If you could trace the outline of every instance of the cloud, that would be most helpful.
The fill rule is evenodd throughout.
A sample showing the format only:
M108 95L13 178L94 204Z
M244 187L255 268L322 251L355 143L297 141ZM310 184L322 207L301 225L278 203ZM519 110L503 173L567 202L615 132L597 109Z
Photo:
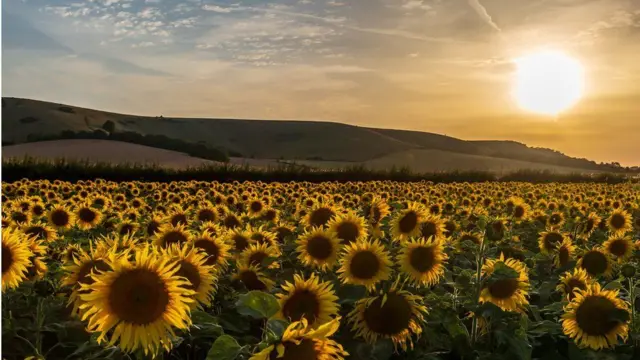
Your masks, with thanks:
M227 7L223 7L216 5L206 4L202 6L202 9L206 11L210 11L220 13L229 13L235 9L233 8Z
M501 30L488 13L485 7L481 4L479 0L468 0L469 5L473 8L476 12L487 24L493 28L498 31L502 31Z

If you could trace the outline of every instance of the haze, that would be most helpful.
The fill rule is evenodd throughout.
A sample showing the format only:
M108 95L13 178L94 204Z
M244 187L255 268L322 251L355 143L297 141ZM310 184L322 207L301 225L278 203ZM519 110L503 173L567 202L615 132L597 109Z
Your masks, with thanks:
M468 139L516 140L532 146L550 147L572 156L640 166L640 2L633 0L336 0L255 1L83 0L4 0L2 6L3 96L27 97L123 113L188 117L220 117L270 119L326 120L366 126L427 131ZM549 47L569 53L584 66L587 89L579 103L556 118L534 115L522 110L511 97L514 77L514 59L539 48Z

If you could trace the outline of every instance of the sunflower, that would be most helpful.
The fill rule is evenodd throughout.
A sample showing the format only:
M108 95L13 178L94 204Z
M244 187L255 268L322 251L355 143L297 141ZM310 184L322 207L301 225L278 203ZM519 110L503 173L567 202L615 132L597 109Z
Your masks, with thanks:
M530 214L531 210L531 207L527 203L520 199L520 200L515 202L511 210L510 216L516 221L523 221L527 219Z
M151 237L155 236L158 232L163 223L163 219L159 216L155 215L150 218L146 223L146 224L144 228L145 234L146 236Z
M472 243L478 245L482 242L482 235L477 233L466 231L464 231L458 236L455 245L458 250L462 250L464 246L465 242Z
M22 230L27 237L31 237L37 240L41 240L47 242L53 242L58 239L58 235L56 230L50 226L44 223L31 223L23 225Z
M595 213L591 212L587 217L585 220L581 229L582 229L581 235L586 239L589 239L590 237L597 228L599 223L601 222L601 218Z
M629 259L633 254L635 246L633 239L629 236L618 235L614 235L602 244L602 246L607 254L621 263Z
M390 212L390 208L386 201L381 198L376 196L372 200L370 206L369 205L368 218L369 224L375 227L379 226L383 219L384 219L388 216Z
M105 248L94 249L92 246L88 252L81 249L75 251L75 256L63 266L62 270L65 274L61 279L62 286L71 286L71 294L69 298L68 305L73 304L71 315L78 316L80 305L84 302L79 298L81 284L91 285L95 281L90 275L112 270L107 262L109 256L121 255L114 251L109 251Z
M187 288L190 284L187 280L176 275L180 268L176 263L170 262L168 257L159 255L147 247L135 253L135 258L133 262L124 257L111 258L107 263L113 270L91 276L95 282L90 285L82 284L80 298L84 303L80 306L84 313L81 319L88 320L87 330L100 333L97 339L98 343L103 343L110 332L110 346L119 341L118 345L124 352L133 352L141 348L146 353L156 354L163 348L168 351L172 345L172 340L175 336L172 327L187 330L191 323L189 310L194 292Z
M76 224L80 229L84 230L88 230L94 228L102 219L102 213L96 209L93 209L89 203L81 203L77 208L74 213L75 214Z
M337 214L337 210L333 206L326 204L317 204L312 207L304 217L301 221L308 227L323 227Z
M562 267L567 266L569 262L572 258L576 248L573 244L571 240L568 236L565 236L563 241L558 246L554 256L554 265L557 267Z
M421 231L420 225L427 215L422 205L412 202L408 204L407 208L398 212L391 221L391 234L394 241L403 241L413 237L419 236Z
M209 203L205 203L205 204L197 209L195 213L195 217L196 221L201 222L212 222L214 223L218 221L219 215L215 207Z
M225 269L228 264L230 246L223 241L218 237L212 236L207 230L201 234L194 237L191 241L194 247L204 254L205 258L204 264L214 266L215 269Z
M62 263L64 264L68 263L73 262L75 258L79 256L79 255L82 250L81 246L78 244L69 244L62 252Z
M290 225L286 223L282 222L281 222L277 224L273 230L276 234L276 240L277 240L279 244L284 244L287 240L289 238L294 236L294 233L295 229Z
M573 339L579 347L588 347L595 350L614 347L618 342L618 336L625 342L628 337L629 328L628 324L630 316L629 311L629 305L618 297L618 290L602 290L600 284L594 283L585 290L578 290L574 291L575 296L565 308L565 312L562 316L562 325L564 334ZM626 320L621 319L621 314L625 316Z
M335 215L327 224L327 228L335 233L338 238L340 239L342 244L349 244L361 240L366 239L368 233L365 220L351 211L348 211L343 214Z
M594 283L593 279L590 277L584 269L577 268L573 270L573 273L568 271L560 278L560 282L555 289L560 292L570 301L575 297L574 290L586 290L590 285Z
M232 245L232 249L237 253L240 253L246 249L252 242L250 238L250 233L245 230L237 229L232 230L228 231L226 236L228 240L227 241Z
M325 271L332 269L336 263L341 246L340 241L334 232L317 227L313 228L301 235L297 241L297 245L298 258L301 263L306 266L319 269Z
M179 271L174 275L183 277L187 279L189 284L185 285L186 288L195 292L194 298L198 301L191 304L192 309L196 307L198 303L207 306L211 304L216 281L215 272L213 267L205 264L206 260L206 255L196 249L188 244L180 245L174 244L167 249L166 253L171 259L171 261L176 261L179 266Z
M259 244L264 244L278 248L279 246L277 239L277 234L273 232L265 230L263 226L257 228L249 228L246 230L250 233L249 238Z
M348 323L352 324L352 329L357 337L363 337L367 343L373 344L382 339L389 339L393 342L395 349L399 346L406 351L407 347L413 348L412 335L420 336L422 332L421 324L424 323L424 316L427 312L426 307L421 304L422 297L398 288L396 282L390 290L375 296L361 299L356 302L355 307L348 315Z
M246 289L250 291L254 290L261 291L269 291L274 287L274 282L264 275L258 266L248 266L245 264L238 264L237 274L234 274L233 279L242 282Z
M491 302L506 311L518 311L523 305L527 305L528 301L526 298L529 287L529 280L526 267L522 262L514 259L505 259L502 253L499 259L487 259L481 270L482 274L485 279L480 296L480 303Z
M632 229L632 222L631 215L624 210L619 209L613 211L607 220L607 224L609 229L612 234L617 235L619 234L622 235L628 232Z
M138 223L128 220L124 220L118 225L117 229L117 233L118 235L123 236L127 235L131 236L135 235L137 231L139 226Z
M24 238L24 234L16 229L9 229L2 227L2 247L1 251L2 257L2 291L9 289L13 289L19 286L27 277L28 268L32 265L30 260L33 256L33 254Z
M254 198L249 200L248 200L246 204L246 208L251 218L259 218L263 215L266 208L266 206L262 200L258 198Z
M392 263L389 254L385 248L377 239L373 241L359 241L345 246L340 261L339 277L343 283L348 284L363 285L369 290L373 289L378 282L389 279L391 272Z
M304 318L300 321L292 322L285 331L281 339L265 348L261 351L253 355L249 360L269 360L273 359L292 360L308 359L327 360L340 360L349 355L340 344L328 338L334 334L338 329L340 325L340 318L339 316L314 330L308 326L308 321Z
M129 252L135 250L138 245L138 239L131 235L121 235L123 236L111 234L107 235L102 235L97 239L96 244L96 248L100 251L107 252L113 250L118 253L125 252Z
M242 220L235 214L231 212L226 212L222 218L222 223L226 228L230 229L234 229L241 228L243 224Z
M557 230L550 229L541 233L538 239L539 248L541 253L545 254L549 254L555 251L560 244L567 238L567 235Z
M551 227L555 229L555 228L559 228L564 224L565 220L563 213L561 212L556 211L551 214L547 219L547 224Z
M286 281L282 288L285 293L280 293L276 295L280 306L280 311L274 317L291 321L299 321L303 318L307 320L310 327L315 328L330 321L334 317L338 314L339 306L337 303L338 298L334 293L332 284L329 282L322 282L313 272L308 279L304 279L301 275L295 274L293 283Z
M188 222L188 216L187 211L178 206L174 206L170 211L165 220L167 222L175 227L180 225L187 226Z
M279 249L264 243L263 244L255 243L250 245L239 254L238 261L239 262L249 265L271 268L278 268L279 264L276 260L280 255ZM267 266L263 266L265 261L269 261Z
M428 214L420 224L420 236L425 239L431 239L429 238L439 239L443 237L446 230L446 221L437 215Z
M577 266L585 270L589 275L593 277L597 277L601 275L607 278L611 276L612 272L612 266L611 261L606 252L601 247L595 247L590 250L586 251L578 261Z
M169 246L173 244L177 244L181 245L185 243L189 242L192 236L191 232L186 229L184 225L181 224L177 225L173 225L168 223L161 226L156 234L154 238L154 243L158 246L167 248Z
M396 262L399 266L401 271L416 285L431 286L437 284L444 274L444 264L449 257L444 252L444 246L441 240L432 238L427 240L421 238L407 241L396 258Z
M45 260L46 260L47 247L43 243L45 242L32 238L27 238L26 241L28 247L32 254L30 258L31 264L27 269L27 278L34 281L42 279L48 270Z

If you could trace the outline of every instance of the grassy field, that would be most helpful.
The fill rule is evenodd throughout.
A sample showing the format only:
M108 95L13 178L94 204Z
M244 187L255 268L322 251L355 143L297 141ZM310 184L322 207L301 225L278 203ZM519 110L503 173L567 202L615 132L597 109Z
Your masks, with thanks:
M601 359L634 360L640 358L640 201L636 184L494 182L446 183L375 181L338 183L177 181L173 182L22 180L2 183L2 350L4 359L287 359L428 360L470 359Z

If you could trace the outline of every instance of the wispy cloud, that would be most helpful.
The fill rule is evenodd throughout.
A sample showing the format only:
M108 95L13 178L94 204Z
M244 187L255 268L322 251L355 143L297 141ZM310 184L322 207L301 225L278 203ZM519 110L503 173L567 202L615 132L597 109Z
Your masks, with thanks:
M501 31L500 27L494 22L492 18L487 11L485 7L481 4L479 0L468 0L469 5L473 8L476 12L487 24L493 28L498 31Z

